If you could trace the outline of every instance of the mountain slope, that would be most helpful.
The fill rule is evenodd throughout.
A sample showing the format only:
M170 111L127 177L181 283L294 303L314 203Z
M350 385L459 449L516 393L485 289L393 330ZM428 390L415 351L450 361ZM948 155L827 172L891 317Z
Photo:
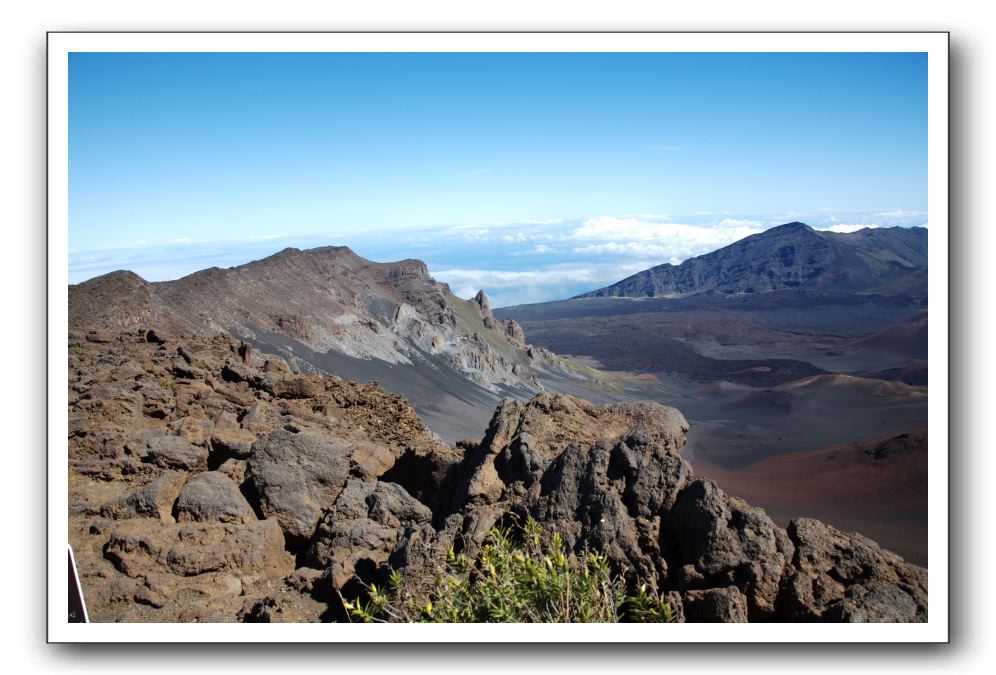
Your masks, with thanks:
M513 322L495 322L491 316L452 295L447 287L432 280L423 262L411 259L389 264L367 261L343 246L307 250L287 249L267 258L229 269L210 268L171 282L149 283L129 272L116 272L70 288L70 325L122 330L150 324L169 332L204 336L226 330L242 337L255 337L257 332L271 332L288 336L317 352L335 351L354 358L379 360L397 364L411 364L423 352L443 355L450 365L486 387L497 383L530 382L530 377L512 374L515 351L525 347ZM484 339L483 332L496 334Z
M609 286L576 297L680 297L711 291L723 294L761 293L789 289L805 289L848 293L891 292L900 280L909 280L911 272L923 271L922 283L902 290L926 293L927 233L926 228L867 228L850 234L817 231L802 223L792 222L743 239L716 251L687 260L677 266L666 263L638 273Z
M210 268L174 281L151 283L130 272L118 271L69 287L69 324L73 330L131 331L152 329L165 334L209 337L224 331L264 351L281 355L296 369L363 381L378 380L386 389L406 396L436 431L449 440L478 435L498 400L506 394L525 399L544 389L539 376L554 384L558 381L594 381L596 372L525 343L523 332L513 320L495 320L483 291L470 301L454 297L447 285L432 280L424 263L415 259L383 264L366 260L345 247L325 247L305 251L289 248L262 260L227 269Z

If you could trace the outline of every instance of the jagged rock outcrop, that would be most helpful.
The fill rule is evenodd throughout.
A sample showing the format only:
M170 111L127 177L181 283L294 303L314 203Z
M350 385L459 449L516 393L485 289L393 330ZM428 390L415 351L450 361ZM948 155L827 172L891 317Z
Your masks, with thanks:
M515 321L511 319L506 319L498 322L502 327L503 325L506 337L514 344L524 349L527 348L525 334L521 326Z
M861 535L844 533L816 520L801 518L790 523L787 531L796 549L792 570L783 597L785 618L796 620L826 620L850 622L878 622L921 621L926 619L927 595L927 571L904 561Z
M472 300L477 304L485 327L493 329L497 326L490 306L489 298L483 289L481 289Z
M435 510L435 529L422 526L395 553L393 562L406 565L411 594L423 593L440 570L437 561L449 546L463 547L474 556L490 527L532 516L549 532L558 531L573 551L600 550L631 584L638 580L678 594L687 621L922 621L926 619L927 571L905 562L859 535L845 534L816 521L801 518L782 530L761 510L726 494L711 481L694 477L691 467L679 455L688 425L677 410L656 404L593 405L566 395L542 394L526 405L507 399L497 411L481 444L471 446L440 491Z
M696 475L680 455L688 425L679 411L659 404L593 404L563 394L541 394L526 404L508 398L499 405L482 440L448 447L427 430L403 399L370 386L303 374L227 336L189 337L158 331L69 335L69 529L91 618L96 621L316 621L342 617L339 597L357 597L366 582L381 582L392 569L403 571L403 592L415 596L430 591L451 546L474 557L492 525L512 525L531 515L575 552L601 551L629 584L646 583L666 593L686 621L925 621L928 574L859 535L842 533L818 521L798 519L782 530L759 510Z
M369 482L350 480L332 506L325 513L307 551L307 564L319 569L328 569L331 582L335 588L344 588L357 574L357 570L370 576L376 568L385 563L408 529L431 521L432 515L430 509L413 498L401 487L393 483Z

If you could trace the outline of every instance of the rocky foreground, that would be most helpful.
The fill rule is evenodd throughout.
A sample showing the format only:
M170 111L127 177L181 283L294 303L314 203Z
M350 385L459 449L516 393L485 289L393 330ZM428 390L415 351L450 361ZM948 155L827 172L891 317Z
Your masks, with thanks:
M69 335L69 531L91 620L105 622L327 621L345 619L340 597L352 598L393 569L403 572L402 593L418 599L429 592L451 546L474 556L489 528L533 516L548 533L559 532L574 551L604 551L617 573L664 591L685 621L926 621L928 573L858 535L842 533L816 520L797 519L781 530L763 512L696 476L680 455L688 425L678 410L655 404L593 404L562 394L541 394L526 405L507 398L498 408L483 439L447 446L427 429L405 400L376 386L295 372L281 357L264 354L228 336L178 338L145 329L118 333L74 332Z

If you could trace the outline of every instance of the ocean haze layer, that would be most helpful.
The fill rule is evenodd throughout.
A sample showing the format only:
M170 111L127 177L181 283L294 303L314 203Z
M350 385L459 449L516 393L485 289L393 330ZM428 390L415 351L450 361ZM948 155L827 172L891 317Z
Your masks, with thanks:
M288 247L307 249L331 244L346 245L370 260L381 262L411 258L424 260L435 279L449 284L455 295L468 300L481 288L487 289L493 308L555 300L586 293L662 263L677 264L693 256L704 254L750 235L802 217L818 231L849 232L861 227L925 226L926 212L911 210L854 212L825 210L806 214L696 214L685 216L646 215L488 224L467 224L429 228L343 231L304 235L283 235L227 241L170 241L131 242L95 250L71 250L69 256L69 281L74 284L112 271L130 269L149 281L172 280L211 266L230 267L259 259Z

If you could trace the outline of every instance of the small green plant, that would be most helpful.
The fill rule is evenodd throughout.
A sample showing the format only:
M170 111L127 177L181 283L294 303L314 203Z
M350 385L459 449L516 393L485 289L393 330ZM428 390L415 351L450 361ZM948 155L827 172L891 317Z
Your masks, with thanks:
M157 377L157 381L160 386L175 392L175 383L173 379L165 375Z
M673 610L667 600L659 595L648 591L645 584L641 584L634 595L627 596L624 605L628 618L633 622L642 623L671 623L675 621Z
M567 552L561 535L554 532L547 546L542 545L543 533L539 524L530 517L523 526L520 540L515 540L508 529L491 528L477 561L471 562L462 552L448 551L446 563L452 573L437 579L431 598L422 606L416 606L413 600L400 601L397 594L403 580L397 570L392 573L387 588L369 585L366 600L343 601L351 619L367 622L390 621L447 622L614 622L622 620L641 622L674 622L674 614L666 600L642 584L634 595L627 596L621 579L611 573L607 557L590 552L581 559Z

